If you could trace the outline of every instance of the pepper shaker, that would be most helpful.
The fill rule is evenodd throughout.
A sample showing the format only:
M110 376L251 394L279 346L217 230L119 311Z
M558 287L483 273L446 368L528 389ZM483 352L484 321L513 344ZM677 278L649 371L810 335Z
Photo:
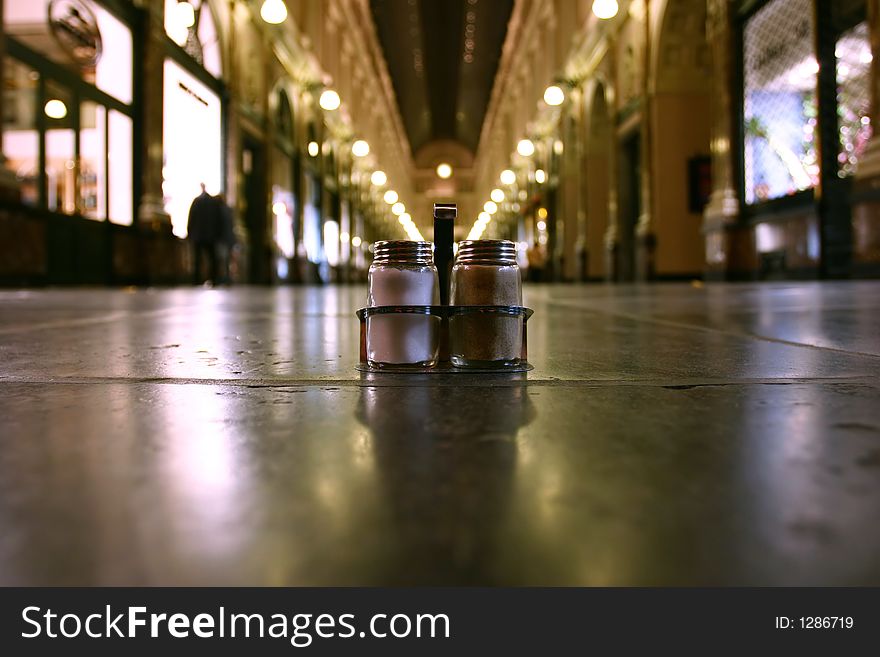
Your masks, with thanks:
M522 303L522 287L520 270L516 262L516 248L513 242L506 240L467 240L461 242L451 276L451 303L456 306L491 306L520 307ZM499 369L521 365L523 320L519 313L485 312L473 311L453 315L450 321L450 359L455 366L465 368Z

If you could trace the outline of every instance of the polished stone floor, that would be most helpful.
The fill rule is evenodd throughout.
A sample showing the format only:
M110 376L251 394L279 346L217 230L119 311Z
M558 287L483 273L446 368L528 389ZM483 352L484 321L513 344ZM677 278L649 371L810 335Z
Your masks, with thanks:
M364 288L0 291L0 584L466 585L721 585L880 584L880 282L751 285L555 286L528 288L531 372L527 375L362 375L355 370L359 331L353 312L364 300Z

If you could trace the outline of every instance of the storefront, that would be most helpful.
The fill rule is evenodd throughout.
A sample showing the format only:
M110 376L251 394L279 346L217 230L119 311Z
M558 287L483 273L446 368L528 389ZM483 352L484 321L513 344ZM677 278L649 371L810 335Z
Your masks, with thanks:
M870 110L871 52L864 0L772 0L745 5L740 13L742 48L741 142L741 201L744 219L753 229L759 277L803 275L841 276L849 273L852 248L851 182L871 135Z
M4 128L3 153L20 186L21 203L63 214L129 225L133 220L133 40L124 11L110 3L106 6L87 0L36 0L32 2L4 2L4 28L7 37L4 70ZM105 51L113 51L114 57L103 57Z
M224 177L225 147L223 124L224 118L222 72L219 40L215 17L208 1L180 3L175 0L165 0L166 55L163 67L163 147L162 186L165 210L170 215L174 234L185 238L189 206L204 184L208 193L214 195L225 191Z

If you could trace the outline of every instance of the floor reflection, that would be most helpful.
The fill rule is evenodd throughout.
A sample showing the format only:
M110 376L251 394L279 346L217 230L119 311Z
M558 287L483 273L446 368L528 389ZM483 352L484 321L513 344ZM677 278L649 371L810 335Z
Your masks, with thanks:
M377 479L384 495L401 551L399 557L410 566L405 573L399 569L379 575L379 580L394 583L425 581L453 584L485 579L486 566L498 549L498 526L507 523L518 457L517 432L537 415L525 386L507 375L493 387L454 387L447 385L432 385L428 374L425 381L417 380L410 384L369 386L361 388L355 417L371 431Z

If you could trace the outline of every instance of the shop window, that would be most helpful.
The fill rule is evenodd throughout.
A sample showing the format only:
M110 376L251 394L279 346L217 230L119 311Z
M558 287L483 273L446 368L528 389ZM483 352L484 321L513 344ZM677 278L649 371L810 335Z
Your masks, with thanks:
M3 89L3 154L6 159L6 165L16 176L20 189L21 201L28 205L36 205L39 201L39 133L36 128L39 76L37 72L14 59L7 57L3 71L4 84Z
M220 78L222 73L220 46L215 20L208 3L204 0L191 0L187 1L165 0L165 12L164 19L166 34L196 61L215 77Z
M88 101L81 104L80 113L80 157L79 210L82 215L94 219L103 219L106 215L106 186L107 182L106 153L106 110L103 106L93 102Z
M43 109L47 126L45 133L45 145L47 189L46 193L47 205L50 210L70 214L76 213L76 128L72 114L73 106L70 91L52 82L46 82L46 100Z
M279 185L273 185L272 194L273 203L272 207L273 215L273 237L278 250L287 258L292 258L294 254L293 220L292 215L294 207L293 193Z
M19 0L3 2L5 33L41 55L75 72L83 79L124 103L130 103L132 99L132 38L130 28L93 0Z
M772 0L748 19L744 29L744 176L746 203L754 203L786 196L814 187L818 183L819 170L816 145L817 131L816 85L819 66L815 56L812 0Z
M171 216L174 234L185 238L188 213L191 202L200 192L200 184L204 183L209 194L218 194L222 188L222 143L220 98L216 94L172 60L166 59L164 64L163 185L166 212Z
M133 219L133 202L132 149L133 127L131 118L112 109L109 113L109 124L108 128L109 140L108 151L110 195L108 217L111 222L122 224L131 224Z
M867 22L862 22L841 35L836 44L835 50L836 62L839 149L838 159L839 167L838 176L843 177L852 175L864 153L872 133L870 118L871 93L870 89L872 56Z

